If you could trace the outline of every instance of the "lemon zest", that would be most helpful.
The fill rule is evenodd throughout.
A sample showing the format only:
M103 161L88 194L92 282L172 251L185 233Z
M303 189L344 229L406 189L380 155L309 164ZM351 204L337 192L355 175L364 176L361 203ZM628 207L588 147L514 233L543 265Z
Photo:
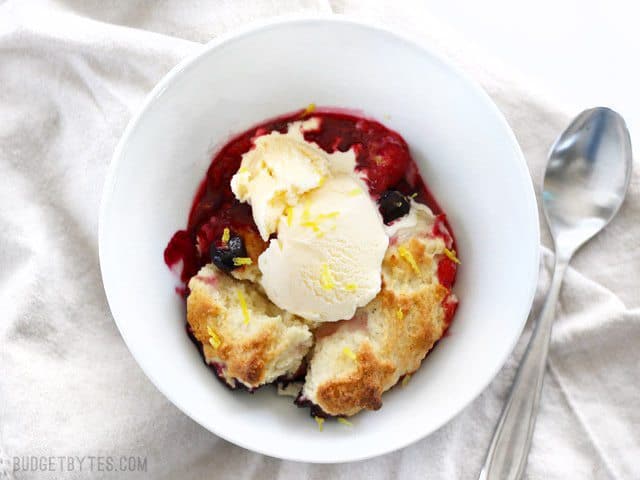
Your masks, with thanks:
M253 263L251 258L249 257L235 257L234 256L233 261L234 266L237 266L250 265Z
M311 228L314 232L319 232L320 230L319 226L318 226L317 222L309 220L299 223L302 226Z
M416 192L412 194L411 193L410 198L414 199L418 196L418 192Z
M210 337L209 339L209 343L216 349L220 346L222 342L219 336L214 329L209 326L207 326L207 331Z
M406 374L403 379L401 383L402 388L403 387L406 387L409 382L411 378L411 374Z
M335 282L327 264L325 262L322 266L321 279L321 283L322 287L326 290L332 290L335 286Z
M246 300L244 295L242 291L241 290L237 290L237 295L241 308L244 321L245 324L248 324L250 319L249 313Z
M304 203L304 205L302 215L302 220L304 221L308 221L310 216L310 201L307 199Z
M345 290L351 292L353 292L357 290L357 285L354 283L349 283L345 285Z
M457 258L455 250L450 250L447 248L444 249L444 254L452 261L457 264L459 264L461 263L459 259Z
M314 417L314 418L318 426L319 431L322 432L323 430L323 425L325 421L325 419L321 417L315 416Z
M306 214L307 219L301 222L300 225L306 227L311 228L318 238L323 238L326 232L322 232L319 224L328 219L334 218L338 216L340 212L332 212L324 214L319 214L313 219L308 219L309 215ZM305 216L305 212L303 212L303 220ZM331 230L335 229L335 224L334 226Z
M343 352L344 355L355 361L357 358L355 353L348 347L344 347L342 352Z
M322 187L326 181L327 177L322 175L318 183L318 187Z
M244 173L249 171L247 167L240 167L237 173Z
M316 110L316 106L315 103L310 103L306 108L303 113L303 115L307 115L314 112Z
M224 228L221 240L223 244L227 244L230 238L230 232L229 228Z
M414 271L419 274L421 272L420 271L416 262L413 256L409 250L404 246L400 246L398 249L399 254L403 259L409 263Z
M331 219L337 217L339 214L339 212L335 211L334 212L319 214L316 217L316 221L322 221L327 219Z
M362 191L361 189L357 187L349 191L348 194L350 196L356 196L362 193Z
M398 320L402 320L404 317L404 313L402 309L400 308L399 307L396 313L396 317L397 315Z
M319 214L315 216L316 217L311 220L307 204L305 207L302 216L301 226L311 228L318 238L323 238L326 232L322 232L320 228L320 224L326 220L336 218L339 214L339 212L332 212L323 214ZM334 225L328 229L331 230L335 230L335 225Z
M342 417L338 417L337 420L340 423L347 426L352 427L353 425L354 424Z
M289 205L286 209L286 215L287 225L290 226L292 225L293 215L293 208L290 206Z

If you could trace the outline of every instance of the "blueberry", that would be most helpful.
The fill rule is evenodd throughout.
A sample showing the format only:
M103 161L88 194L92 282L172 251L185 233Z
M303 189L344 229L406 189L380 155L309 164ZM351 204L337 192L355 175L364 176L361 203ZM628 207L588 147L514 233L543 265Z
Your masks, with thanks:
M228 249L224 248L217 248L214 246L212 246L211 251L211 259L215 266L224 271L229 271L235 268L233 261L234 257Z
M233 234L230 237L226 245L218 246L212 243L210 253L211 259L215 266L224 271L230 271L237 267L232 260L237 257L246 257L247 255L243 240L240 236Z
M235 257L246 257L247 255L246 249L242 237L234 234L230 236L229 240L227 245L229 250L233 255Z
M382 214L384 223L387 224L407 214L410 209L410 202L408 198L398 191L394 190L386 190L380 197L378 201L379 209L380 213Z

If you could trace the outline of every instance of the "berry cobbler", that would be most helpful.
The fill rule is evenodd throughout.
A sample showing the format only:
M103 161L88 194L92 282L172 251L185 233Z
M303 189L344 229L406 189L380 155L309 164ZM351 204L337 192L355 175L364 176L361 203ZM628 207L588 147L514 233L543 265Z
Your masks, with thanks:
M364 409L377 410L382 406L382 394L418 369L423 359L448 329L459 303L452 291L458 264L454 238L446 217L426 187L403 137L375 121L344 112L317 109L312 105L304 110L266 122L232 139L216 154L196 195L185 230L176 232L165 250L165 262L180 273L187 305L187 331L216 375L227 387L252 390L267 384L275 384L281 394L294 395L297 406L308 406L316 418L351 416Z

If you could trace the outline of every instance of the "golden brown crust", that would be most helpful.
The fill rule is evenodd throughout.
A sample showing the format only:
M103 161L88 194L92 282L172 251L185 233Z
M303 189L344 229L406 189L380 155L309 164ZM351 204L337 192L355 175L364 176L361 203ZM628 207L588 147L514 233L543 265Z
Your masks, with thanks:
M356 354L357 370L344 377L328 381L319 386L316 394L318 403L325 412L335 415L351 415L362 409L377 410L382 406L383 385L387 382L395 370L394 366L389 362L382 362L374 353L369 343L364 343Z
M383 286L379 296L387 333L385 341L381 345L380 356L394 358L397 365L407 373L415 371L424 357L433 346L435 342L441 338L446 328L444 311L442 307L442 302L450 291L433 279L437 267L433 254L427 248L427 243L423 240L413 237L404 246L411 254L419 268L420 274L416 273L409 263L399 255L398 249L391 249L383 264ZM416 282L415 286L406 289L398 288L398 284L407 285ZM397 289L387 286L391 277Z
M191 292L187 299L187 320L195 337L200 343L208 345L210 336L207 331L208 319L215 318L222 313L222 306L213 300L213 298L206 293L204 289L196 287Z

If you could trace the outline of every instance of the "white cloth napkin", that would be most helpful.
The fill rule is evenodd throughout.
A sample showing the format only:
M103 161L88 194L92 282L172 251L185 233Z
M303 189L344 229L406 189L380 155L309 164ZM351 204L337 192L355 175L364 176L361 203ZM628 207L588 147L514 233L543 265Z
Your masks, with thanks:
M97 257L97 216L102 183L115 145L129 118L155 83L176 63L211 38L256 18L291 12L345 13L376 18L445 52L484 85L511 123L526 154L535 185L539 189L547 148L575 112L560 112L518 87L524 79L516 79L433 20L419 1L388 2L344 0L226 1L78 0L0 1L0 363L0 478L154 478L349 479L475 479L528 337L526 333L508 362L487 390L451 422L427 438L399 452L363 462L341 465L313 465L282 461L248 452L212 435L177 410L149 382L130 356L113 322L103 293ZM639 479L640 475L640 253L640 177L636 168L629 197L617 219L578 255L568 273L560 301L541 406L526 475L530 479ZM134 455L147 456L147 473L118 474L96 471L50 472L11 472L10 458L26 456L85 456ZM545 249L537 305L548 285L551 256ZM551 244L545 226L543 244Z

